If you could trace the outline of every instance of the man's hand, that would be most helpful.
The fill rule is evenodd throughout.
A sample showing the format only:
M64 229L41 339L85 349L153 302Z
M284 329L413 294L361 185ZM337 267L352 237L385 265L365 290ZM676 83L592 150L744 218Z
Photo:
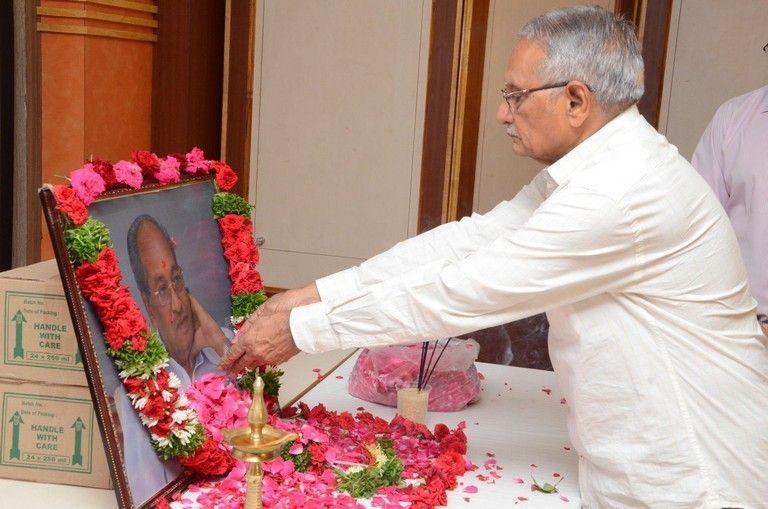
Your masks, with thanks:
M237 375L246 369L264 365L274 365L283 363L301 351L295 345L290 329L289 322L290 311L274 312L251 324L247 331L242 329L237 333L237 340L227 354L221 359L220 367L233 375Z
M194 320L194 344L200 348L209 347L214 349L220 356L225 354L225 346L227 341L226 337L216 321L212 317L190 293L191 308Z
M760 324L764 335L767 337L768 337L768 324L764 323L761 322Z

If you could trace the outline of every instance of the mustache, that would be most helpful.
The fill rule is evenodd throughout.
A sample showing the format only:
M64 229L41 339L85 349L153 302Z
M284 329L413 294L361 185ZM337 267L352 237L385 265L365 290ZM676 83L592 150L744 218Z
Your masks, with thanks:
M514 137L519 137L518 133L515 126L511 124L507 124L505 130L507 136Z

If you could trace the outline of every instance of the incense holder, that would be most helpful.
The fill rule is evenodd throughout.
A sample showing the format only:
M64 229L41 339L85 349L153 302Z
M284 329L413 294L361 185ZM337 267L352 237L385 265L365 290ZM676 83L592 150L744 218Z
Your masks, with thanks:
M417 423L425 424L430 391L429 388L420 390L416 387L398 389L397 396L397 413L403 417Z

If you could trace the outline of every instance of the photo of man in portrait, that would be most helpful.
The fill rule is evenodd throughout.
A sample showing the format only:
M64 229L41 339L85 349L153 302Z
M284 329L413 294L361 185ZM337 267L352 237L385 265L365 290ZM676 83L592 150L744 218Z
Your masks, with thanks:
M176 258L174 242L164 227L151 215L143 214L135 218L128 231L127 242L130 264L147 313L150 327L156 330L169 353L169 370L178 376L184 391L194 380L207 373L221 373L218 367L220 358L228 348L232 334L230 330L220 327L187 288L183 271Z

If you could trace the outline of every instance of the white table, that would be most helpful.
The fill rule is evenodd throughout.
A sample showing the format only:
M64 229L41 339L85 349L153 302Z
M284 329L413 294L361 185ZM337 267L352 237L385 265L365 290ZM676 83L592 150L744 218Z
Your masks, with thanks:
M449 494L449 507L502 507L559 508L580 507L577 477L577 455L568 442L565 425L566 405L560 403L561 397L556 386L553 373L541 371L478 363L478 369L484 376L480 401L459 413L428 413L429 427L441 422L453 428L462 419L467 423L468 455L479 468L460 478L461 485ZM46 509L53 506L59 509L107 509L118 508L112 491L68 486L43 484L1 479L2 507L23 507L27 509ZM356 357L352 357L301 399L311 405L322 402L330 409L354 411L360 406L386 419L394 416L395 409L362 401L347 395L347 381ZM531 492L531 473L541 482L552 482L555 471L565 476L556 495ZM494 484L477 479L477 475L490 475L484 467L489 452L494 454L498 465L502 467ZM468 485L476 486L479 493L469 494L461 491ZM551 389L551 395L543 392L544 387ZM522 479L524 484L518 484L514 479Z
M448 494L449 507L468 507L489 508L496 507L565 508L581 506L578 485L578 456L567 439L566 420L567 405L562 403L553 372L477 363L478 370L484 376L480 401L459 412L428 413L427 423L431 429L440 422L453 428L462 420L467 423L468 457L480 468L464 475L459 481L464 483ZM347 382L357 354L339 367L335 372L301 399L309 404L323 403L328 409L354 411L360 406L387 420L394 417L396 409L352 398L347 391ZM566 476L558 487L559 493L549 494L531 491L531 474L541 483L554 481L553 472ZM504 469L497 472L501 477L492 484L477 479L477 474L490 475L483 465L489 458L488 453L494 454L498 465ZM468 485L477 486L478 494L468 494L461 490ZM521 479L525 482L519 485L515 479ZM552 389L548 394L541 389Z

